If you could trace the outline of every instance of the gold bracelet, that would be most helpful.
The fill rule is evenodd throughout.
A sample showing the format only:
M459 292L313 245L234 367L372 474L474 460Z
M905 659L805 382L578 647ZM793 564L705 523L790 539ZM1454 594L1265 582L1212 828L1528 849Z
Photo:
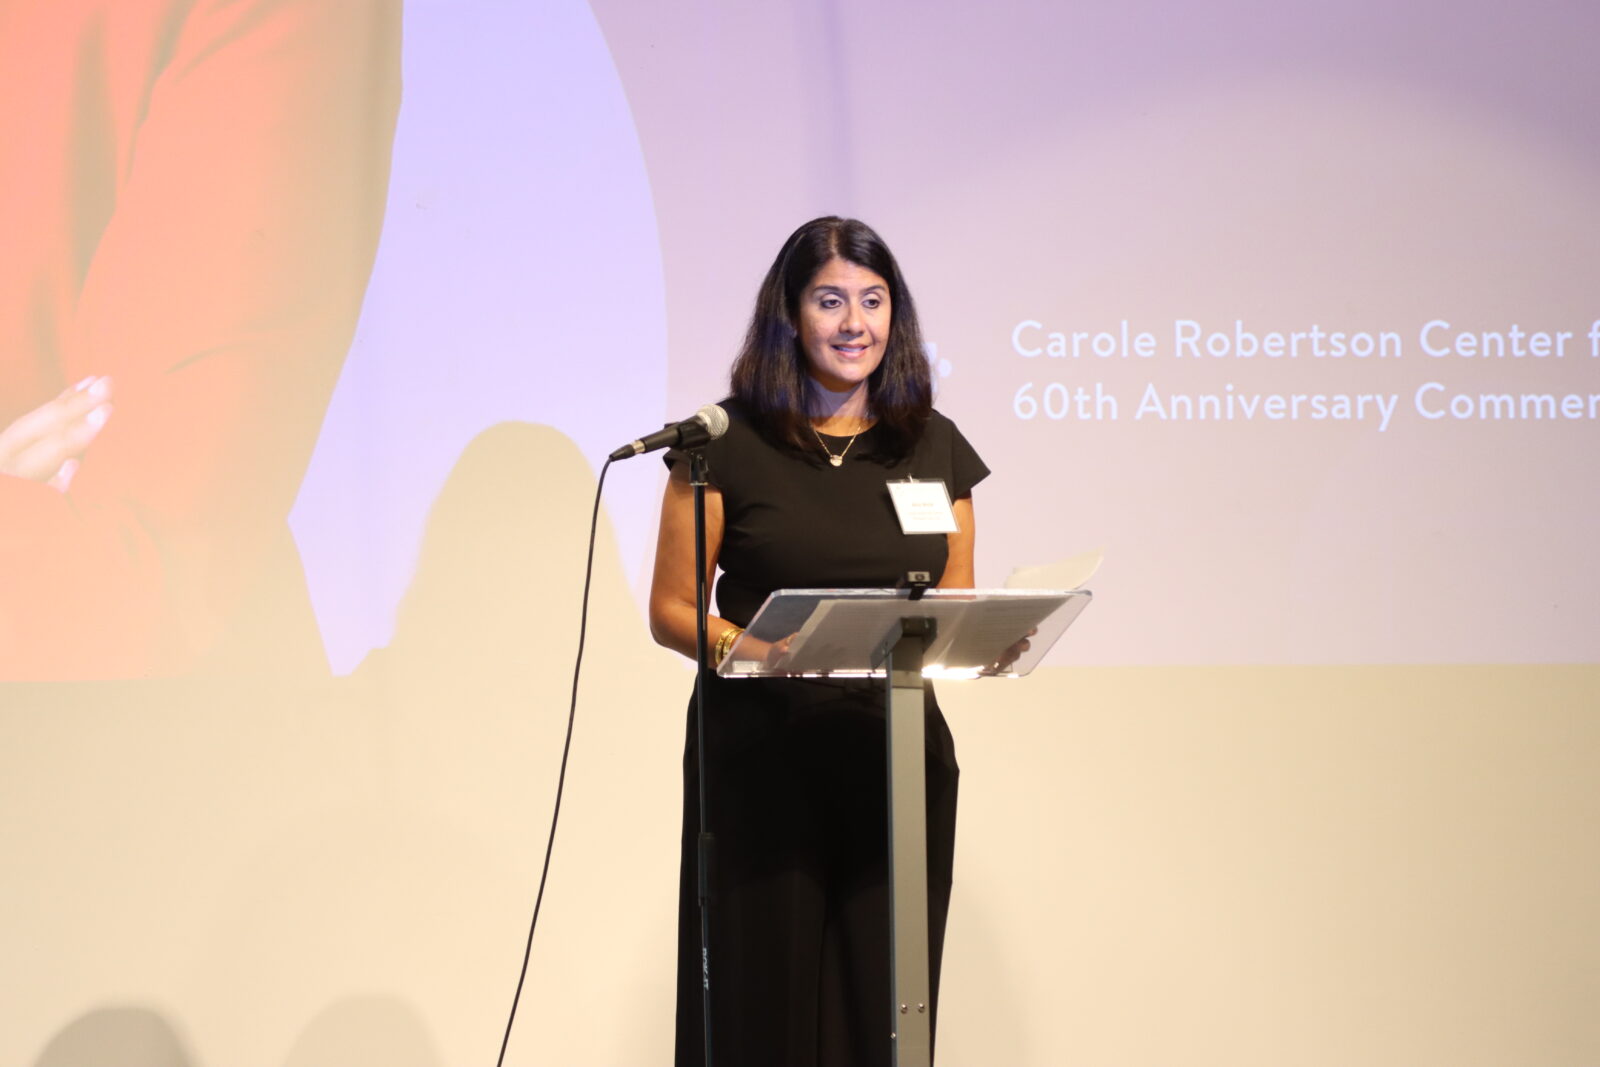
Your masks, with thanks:
M714 648L713 667L720 666L738 637L745 632L741 627L731 627L720 635Z

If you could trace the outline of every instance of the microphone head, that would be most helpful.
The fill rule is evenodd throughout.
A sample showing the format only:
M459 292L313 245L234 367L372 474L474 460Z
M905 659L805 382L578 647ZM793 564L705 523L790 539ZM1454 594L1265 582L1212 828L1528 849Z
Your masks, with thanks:
M710 440L718 439L725 434L729 426L729 418L725 410L717 404L706 404L697 411L694 418L702 423L706 428Z

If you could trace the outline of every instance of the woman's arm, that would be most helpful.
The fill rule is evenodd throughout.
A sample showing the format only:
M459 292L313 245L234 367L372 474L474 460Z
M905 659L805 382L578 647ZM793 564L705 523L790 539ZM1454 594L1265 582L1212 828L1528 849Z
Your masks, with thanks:
M958 528L956 532L948 534L948 560L937 588L972 588L975 582L974 561L975 530L972 500L969 495L953 502L953 509Z
M693 494L686 462L673 466L663 500L649 611L652 636L660 644L694 660L696 654L695 536ZM705 490L707 583L709 587L717 565L724 528L722 493L710 485ZM714 646L720 636L734 626L722 618L707 615L707 648Z
M102 428L88 422L0 474L0 679L55 679L181 675L232 655L240 632L258 629L255 603L266 588L296 581L287 522L357 319L382 224L400 85L399 0L200 0L153 19L154 4L107 5L85 48L38 62L80 63L96 94L88 112L33 100L47 126L69 121L82 151L70 171L94 196L57 196L70 228L35 237L35 245L78 247L73 290L56 294L60 317L32 331L45 339L15 362L57 362L63 380L114 378L117 408ZM33 479L40 468L75 460L79 443L86 449L66 494ZM283 650L253 644L240 654L278 663ZM12 423L7 448L32 431ZM57 214L45 211L38 226L57 227ZM71 19L80 5L56 5ZM93 398L66 396L68 407Z

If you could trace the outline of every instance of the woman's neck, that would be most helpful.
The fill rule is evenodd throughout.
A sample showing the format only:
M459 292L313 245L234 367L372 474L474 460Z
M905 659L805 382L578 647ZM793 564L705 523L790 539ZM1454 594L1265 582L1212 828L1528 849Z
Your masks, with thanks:
M842 392L834 392L813 379L808 382L808 413L811 423L819 432L848 435L860 432L873 422L870 408L868 383L863 381Z

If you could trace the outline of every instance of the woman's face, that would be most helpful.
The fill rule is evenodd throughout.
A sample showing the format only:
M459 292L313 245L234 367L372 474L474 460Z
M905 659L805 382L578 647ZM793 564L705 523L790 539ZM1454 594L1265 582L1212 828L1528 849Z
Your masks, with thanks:
M835 256L820 268L800 296L798 339L812 378L829 391L846 392L865 382L882 361L890 331L892 315L888 284L882 277L868 269Z

